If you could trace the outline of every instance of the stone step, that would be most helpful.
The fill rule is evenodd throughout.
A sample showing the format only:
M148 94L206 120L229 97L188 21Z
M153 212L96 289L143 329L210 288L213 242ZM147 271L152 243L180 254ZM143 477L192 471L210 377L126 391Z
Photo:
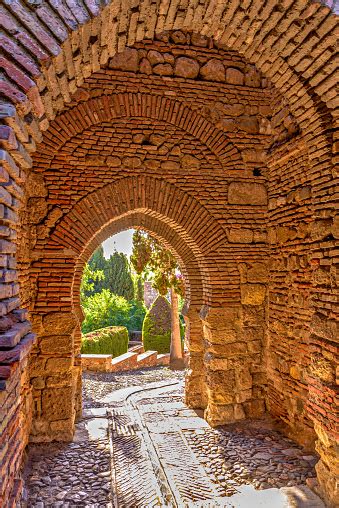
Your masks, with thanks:
M128 351L130 352L134 352L140 354L145 352L144 349L144 348L143 344L139 344L141 345L136 345L132 347L130 347Z
M143 353L138 355L137 360L138 367L145 367L156 366L157 364L157 358L158 354L157 351L147 351Z
M92 371L109 372L111 369L112 355L108 354L81 354L81 363L83 371Z
M128 352L124 354L112 359L111 366L111 371L114 372L131 370L137 368L138 353L134 352Z
M160 366L164 366L169 365L170 361L170 354L168 353L166 354L158 354L157 357L157 365Z

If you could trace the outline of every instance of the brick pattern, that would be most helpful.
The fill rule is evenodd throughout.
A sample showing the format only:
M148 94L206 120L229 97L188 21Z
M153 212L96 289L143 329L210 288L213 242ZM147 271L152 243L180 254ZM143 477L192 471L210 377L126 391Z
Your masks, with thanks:
M332 2L253 2L245 6L238 0L221 2L189 0L184 6L176 1L108 3L105 7L93 0L58 3L48 1L35 5L16 0L0 6L3 21L0 142L0 334L4 351L31 351L35 411L32 439L69 439L80 404L80 365L75 355L79 347L81 312L77 299L82 265L95 247L111 233L135 225L143 226L172 248L183 265L188 289L191 357L186 400L205 409L211 424L263 411L263 399L273 414L287 423L287 432L311 441L315 429L321 460L317 467L321 489L331 504L336 504L334 450L336 421L334 413L335 323L335 241L338 237L334 190L335 120L336 116L335 31L338 23ZM18 472L33 410L25 360L19 354L10 366L2 359L1 398L9 418L1 429L1 444L14 439L13 428L21 428L22 438L1 457L1 493L5 500L21 494ZM39 338L34 347L26 313L17 313L20 304L31 309L30 319ZM140 208L134 189L147 187L153 190L143 198L144 208ZM99 202L111 198L109 223ZM15 270L19 262L20 288ZM188 206L180 210L180 200ZM98 222L91 222L92 211Z

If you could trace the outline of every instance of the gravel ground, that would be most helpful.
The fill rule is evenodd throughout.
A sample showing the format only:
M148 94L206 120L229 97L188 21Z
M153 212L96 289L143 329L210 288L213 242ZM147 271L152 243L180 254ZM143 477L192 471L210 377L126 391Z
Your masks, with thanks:
M203 426L195 429L186 428L183 433L188 445L215 486L219 496L228 497L236 493L239 486L247 484L259 489L300 485L305 485L306 479L315 476L314 466L317 461L316 455L308 453L274 429L272 422L268 419L239 422L214 429ZM26 480L26 499L22 502L21 507L40 508L102 507L111 508L114 504L111 497L110 480L111 459L110 454L110 443L107 433L93 439L81 438L72 443L30 445L28 451L28 459L24 475ZM119 389L134 386L140 386L159 381L182 380L185 372L174 372L165 366L120 373L83 373L83 404L85 408L104 407L100 399ZM166 403L182 402L183 394L179 388L169 388L168 396L162 395L161 401L166 409ZM156 402L153 395L147 393L140 395L139 406ZM162 413L153 413L161 420L166 420L166 410ZM180 419L180 410L184 415L190 411L184 407L177 412ZM88 421L84 419L77 427L86 426ZM144 414L146 424L152 414ZM173 428L175 419L167 427ZM173 414L173 410L169 410L168 415ZM101 419L95 419L95 424Z
M188 431L184 431L187 441L199 460L203 464L206 471L213 479L214 483L222 488L221 495L229 496L236 493L238 485L250 484L258 489L275 488L305 484L307 478L315 476L314 466L318 459L314 454L307 453L300 447L270 427L267 420L252 420L224 426L217 429L209 429L199 433Z
M141 386L145 384L158 381L183 379L184 375L184 371L173 371L166 367L151 367L138 370L118 373L105 373L83 372L83 408L96 407L104 406L98 401L113 391L132 386Z

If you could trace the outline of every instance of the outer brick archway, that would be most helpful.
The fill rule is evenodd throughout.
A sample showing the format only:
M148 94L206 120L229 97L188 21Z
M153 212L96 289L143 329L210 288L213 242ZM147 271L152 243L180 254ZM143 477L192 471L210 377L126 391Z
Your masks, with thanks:
M5 366L0 395L5 410L0 443L9 443L1 467L6 473L1 492L6 500L20 491L20 481L13 487L29 431L32 411L32 385L28 379L27 361L30 350L34 361L39 352L39 342L34 346L27 313L19 305L43 312L40 318L31 314L37 336L54 332L60 303L48 299L51 281L42 277L54 254L54 269L64 274L64 283L71 287L74 274L67 271L75 259L64 243L59 255L57 230L89 193L102 191L119 178L159 178L176 188L182 202L190 195L201 207L194 218L180 217L191 221L211 243L201 243L199 252L184 239L200 266L207 257L211 262L207 269L211 294L196 323L196 336L204 337L204 363L206 370L206 416L212 424L258 414L265 408L286 424L286 432L297 439L312 443L315 428L320 459L316 470L324 495L335 505L335 368L334 247L339 233L334 211L334 176L336 83L333 46L337 19L330 8L332 2L270 2L253 2L245 8L242 2L188 2L184 8L177 2L110 2L104 7L93 1L77 2L77 6L48 2L28 7L19 1L1 6L5 27L3 41L5 52L1 137L3 166L0 176L2 226L1 255L3 270L1 284L1 363ZM61 384L62 362L49 362L56 373L52 382ZM35 418L35 435L46 436L44 422ZM34 393L46 389L38 374L33 383ZM185 58L190 73L183 76L179 58ZM19 260L20 301L15 267ZM71 308L68 293L61 307ZM62 418L57 418L56 433L63 427ZM171 117L181 118L181 123L166 122ZM122 156L127 148L136 154ZM165 218L174 204L168 202ZM118 113L117 104L127 109ZM123 57L115 55L129 48ZM53 396L48 403L53 410Z

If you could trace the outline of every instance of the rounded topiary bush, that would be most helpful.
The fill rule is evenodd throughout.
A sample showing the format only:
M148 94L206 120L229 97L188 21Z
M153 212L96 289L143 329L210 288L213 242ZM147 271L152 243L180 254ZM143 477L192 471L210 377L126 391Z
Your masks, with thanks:
M171 334L171 309L168 300L162 296L158 296L146 315L143 323L142 338L145 351L150 350L154 350L161 354L170 352Z
M113 326L111 327L102 328L84 335L83 334L81 352L83 354L110 354L114 357L118 356L127 352L129 339L127 328L120 326Z

